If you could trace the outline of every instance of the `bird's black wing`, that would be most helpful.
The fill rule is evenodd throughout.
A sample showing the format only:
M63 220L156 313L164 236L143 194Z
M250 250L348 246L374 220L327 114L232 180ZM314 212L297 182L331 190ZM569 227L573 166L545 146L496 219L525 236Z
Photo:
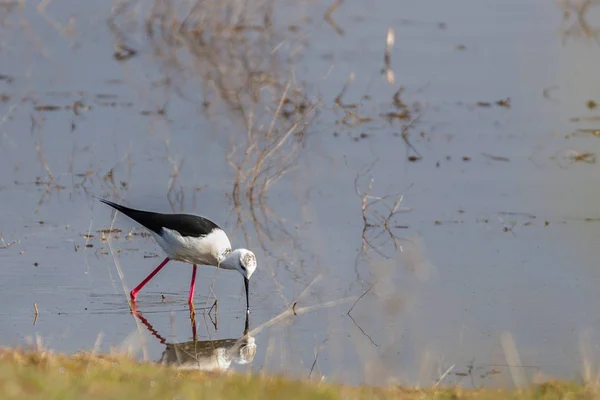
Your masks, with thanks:
M187 214L165 214L132 209L112 202L104 199L98 199L102 202L114 208L145 227L150 230L155 232L160 235L163 228L179 232L182 236L197 237L205 236L215 229L221 228L213 222L205 218L199 216Z

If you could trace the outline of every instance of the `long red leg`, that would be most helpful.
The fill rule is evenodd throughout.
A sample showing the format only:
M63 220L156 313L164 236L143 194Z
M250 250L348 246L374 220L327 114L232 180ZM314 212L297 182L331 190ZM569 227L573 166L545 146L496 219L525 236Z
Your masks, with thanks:
M192 278L191 279L190 290L189 294L188 301L189 304L193 304L193 299L194 295L196 278L197 266L195 263L193 266Z
M136 301L137 295L142 288L169 262L170 259L168 257L153 271L137 286L130 292L130 296L133 302L135 302Z

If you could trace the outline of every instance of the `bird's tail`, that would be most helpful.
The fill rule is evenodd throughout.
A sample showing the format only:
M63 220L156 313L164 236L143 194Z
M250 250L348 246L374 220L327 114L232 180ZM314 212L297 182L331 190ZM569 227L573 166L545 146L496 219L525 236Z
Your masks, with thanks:
M97 199L101 202L108 205L117 210L127 215L128 213L128 211L135 211L126 207L110 201L105 199L94 197Z
M146 211L136 210L126 207L102 198L96 198L101 202L110 206L111 207L124 214L135 221L145 226L147 225L147 221L144 221L150 213Z

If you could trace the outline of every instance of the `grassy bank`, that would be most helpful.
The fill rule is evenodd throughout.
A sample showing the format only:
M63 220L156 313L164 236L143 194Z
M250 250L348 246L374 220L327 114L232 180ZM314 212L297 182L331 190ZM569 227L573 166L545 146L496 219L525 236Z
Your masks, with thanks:
M288 400L299 399L485 399L495 400L506 399L592 399L597 397L592 392L579 385L559 382L548 383L519 392L515 391L443 389L427 389L421 390L401 388L382 389L365 387L350 387L256 375L184 372L149 363L139 363L126 358L107 356L97 357L86 354L71 356L57 354L9 349L0 349L0 398L7 399L190 399L263 399L267 398Z

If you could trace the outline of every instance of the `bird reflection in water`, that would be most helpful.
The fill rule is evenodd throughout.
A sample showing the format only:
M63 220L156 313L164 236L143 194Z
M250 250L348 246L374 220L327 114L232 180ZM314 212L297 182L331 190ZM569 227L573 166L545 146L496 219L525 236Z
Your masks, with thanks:
M158 363L182 370L217 371L227 371L233 362L240 365L252 363L256 353L256 347L255 338L248 335L249 329L249 317L246 313L244 330L241 338L222 339L201 341L197 340L195 314L190 313L190 319L192 326L193 340L179 343L168 343L139 311L134 307L131 312L148 329L150 333L166 346Z

